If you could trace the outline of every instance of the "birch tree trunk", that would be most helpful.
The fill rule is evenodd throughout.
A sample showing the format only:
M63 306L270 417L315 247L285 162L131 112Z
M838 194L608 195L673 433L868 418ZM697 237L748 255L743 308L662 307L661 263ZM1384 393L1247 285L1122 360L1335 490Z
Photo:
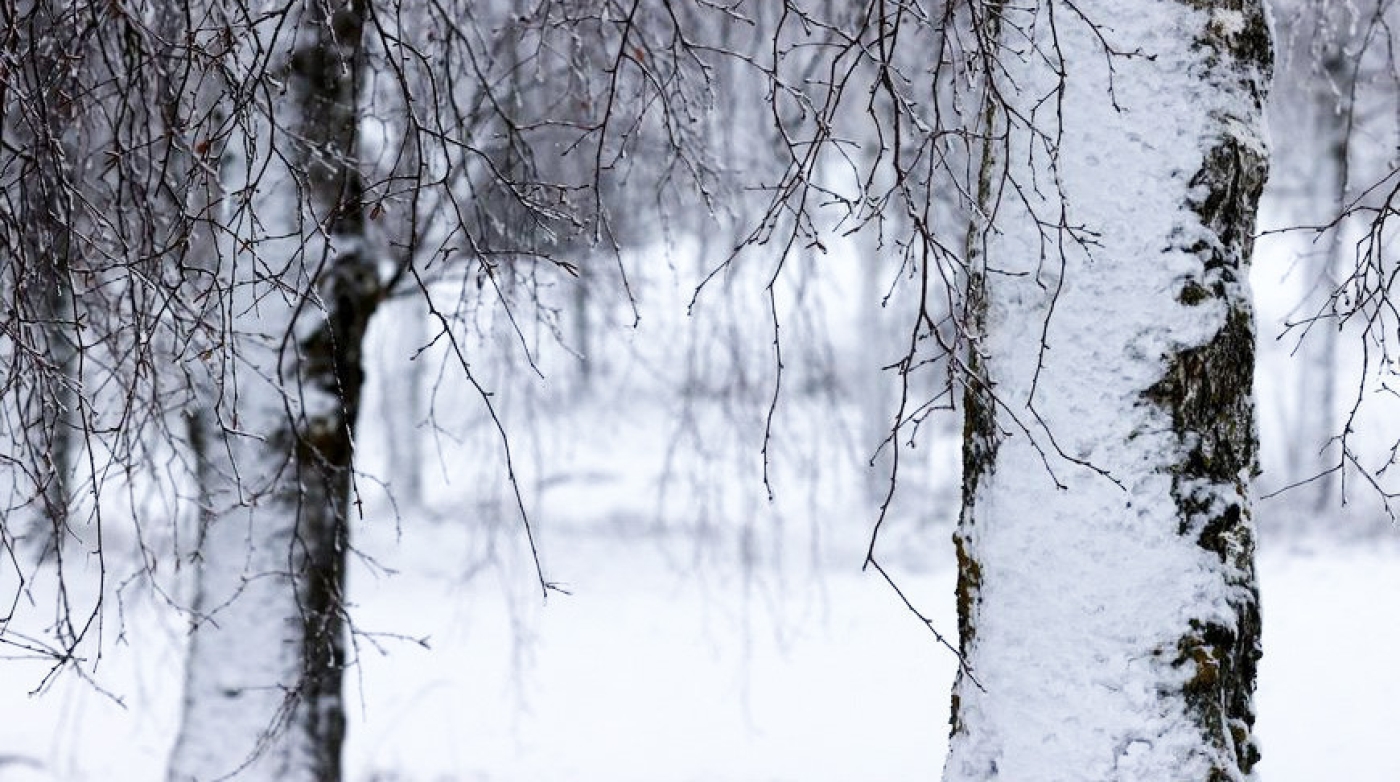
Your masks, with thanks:
M220 260L220 274L226 283L231 344L223 351L222 394L211 402L204 430L193 437L207 445L201 466L209 512L200 547L199 584L187 666L183 724L170 762L169 779L339 780L344 724L341 685L345 657L344 580L354 427L362 387L361 349L367 321L380 298L379 281L366 244L362 188L356 158L365 7L362 0L307 0L252 27L250 51L269 52L270 87L285 86L283 94L271 94L256 134L235 144L242 159L229 160L233 206L229 219L231 240Z
M1303 316L1317 316L1299 351L1302 355L1290 456L1290 482L1310 481L1301 493L1306 508L1321 515L1338 503L1339 473L1343 458L1336 438L1342 433L1337 388L1339 369L1339 319L1333 313L1332 296L1340 285L1339 274L1347 260L1347 221L1342 220L1332 229L1305 266L1306 283L1312 287L1305 299ZM1345 43L1340 43L1319 62L1323 83L1316 90L1317 137L1324 142L1324 151L1317 157L1311 202L1322 222L1347 210L1350 173L1351 97L1356 76L1355 64L1344 54Z
M1244 780L1257 761L1252 700L1260 637L1249 485L1257 467L1252 388L1254 335L1247 279L1256 205L1266 172L1260 109L1272 62L1269 35L1259 0L1041 1L1027 5L991 4L981 32L988 42L986 142L979 196L983 218L970 237L963 511L956 536L960 644L968 666L956 681L946 780Z

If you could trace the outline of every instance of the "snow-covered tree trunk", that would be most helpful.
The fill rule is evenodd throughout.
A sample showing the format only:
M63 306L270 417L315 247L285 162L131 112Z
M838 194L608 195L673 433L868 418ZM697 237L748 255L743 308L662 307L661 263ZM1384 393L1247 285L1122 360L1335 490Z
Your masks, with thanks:
M1259 0L1041 1L1029 4L990 3L980 31L987 48L986 150L978 189L983 217L969 241L964 506L956 536L960 643L968 665L954 687L951 747L944 780L1243 780L1257 761L1252 700L1260 634L1249 489L1257 457L1252 391L1254 335L1247 277L1257 201L1267 170L1260 111L1272 61L1269 34Z
M219 262L226 286L228 339L218 371L222 394L195 424L206 447L200 471L206 481L207 527L202 531L194 629L188 657L182 728L171 758L169 779L338 780L344 727L341 682L345 662L344 571L351 486L352 436L363 379L360 356L366 324L380 297L379 282L366 242L362 188L356 160L365 8L361 0L306 0L252 28L251 57L268 57L269 88L285 87L283 94L252 96L268 102L266 115L244 114L244 122L258 132L233 144L229 244Z

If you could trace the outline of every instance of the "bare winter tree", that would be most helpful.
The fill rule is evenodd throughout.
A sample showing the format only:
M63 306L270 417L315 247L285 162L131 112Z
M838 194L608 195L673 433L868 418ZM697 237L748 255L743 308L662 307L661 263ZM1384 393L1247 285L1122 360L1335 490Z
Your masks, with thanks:
M347 664L344 579L353 496L354 431L363 379L361 350L368 321L383 298L403 294L420 300L462 374L477 384L459 338L471 297L500 306L518 334L516 305L535 300L529 289L552 275L572 278L572 236L587 230L617 242L601 193L649 117L643 96L665 91L637 74L599 76L557 43L578 35L641 60L652 46L635 15L611 17L612 7L579 15L546 3L527 15L488 4L328 4L314 0L220 22L236 32L226 55L233 128L222 152L227 194L219 271L228 326L220 355L234 378L236 397L220 396L205 452L216 489L205 490L213 514L202 534L201 573L181 735L171 759L170 779L207 779L235 772L286 779L337 779L344 726L340 679ZM541 99L521 100L525 85L557 85L560 73L582 80L563 113L541 114ZM545 165L543 155L570 151L585 164ZM647 74L668 66L665 52L651 55ZM499 425L489 393L477 383L481 401ZM241 741L229 741L227 727L235 722Z
M778 258L822 235L821 203L860 225L902 215L904 260L923 285L900 372L904 403L896 419L895 446L911 435L931 403L909 398L911 376L950 353L964 421L964 505L957 535L961 661L947 779L1037 778L1051 768L1067 778L1244 778L1256 762L1251 701L1260 643L1249 488L1256 466L1252 394L1253 326L1246 280L1257 203L1267 167L1259 127L1271 62L1270 38L1259 3L1065 3L950 3L934 13L922 5L882 1L837 9L783 3L771 58L752 60L771 80L773 115L789 164L749 245L776 246ZM938 191L961 193L975 217L965 251L937 215ZM926 297L941 288L953 299L951 342ZM832 163L855 169L856 194L842 193L825 174ZM817 52L811 73L789 74L798 49ZM863 108L864 133L838 123ZM873 541L867 563L889 580ZM858 143L875 145L862 163L847 151ZM910 66L910 50L926 53L924 66ZM774 341L781 367L783 340L775 324Z
M1296 167L1286 154L1279 160L1282 178L1296 173L1295 222L1309 224L1328 222L1345 211L1351 188L1350 141L1359 60L1351 56L1356 8L1329 4L1303 3L1292 13L1284 14L1280 32L1280 70L1283 84L1302 85L1292 97L1283 88L1273 101L1275 117L1309 127L1309 135L1322 141L1323 151L1311 144L1285 145L1283 149L1306 148L1307 156L1298 156ZM1289 446L1289 481L1308 481L1312 509L1323 512L1335 503L1337 470L1331 469L1338 461L1332 441L1339 417L1339 330L1327 315L1346 252L1345 231L1339 227L1304 251L1299 270L1306 293L1293 320L1307 336L1298 349L1307 365L1300 373Z
M704 97L679 64L689 50L674 17L632 5L433 3L308 2L242 7L209 4L10 6L7 62L24 64L27 79L6 79L6 290L13 302L4 325L6 431L21 447L5 463L16 487L5 515L5 551L18 572L26 572L12 534L30 506L54 513L56 486L73 473L59 443L71 433L87 440L90 517L72 533L101 564L104 493L114 478L154 481L195 502L194 543L147 519L195 574L183 722L171 759L170 779L338 779L345 723L340 692L349 641L344 582L354 490L354 432L363 381L362 346L369 318L388 295L417 295L462 374L477 384L460 339L476 304L501 307L512 324L546 278L572 279L575 233L617 246L625 222L607 213L618 184L680 180L702 187L707 173L680 110L699 110ZM68 666L103 619L101 579L86 605L75 605L60 563L54 638L4 633L4 641ZM551 115L542 99L520 100L530 85L553 85L580 102ZM606 67L571 54L586 42L599 46ZM581 156L583 163L544 165L545 154ZM489 391L478 383L480 401L496 421ZM663 161L650 169L632 164L638 158Z
M228 313L225 351L237 396L213 407L211 420L219 423L206 452L215 486L206 490L212 515L203 531L195 631L191 639L182 730L171 760L170 779L216 779L241 769L258 778L337 779L344 722L339 676L345 665L344 575L352 481L353 433L363 381L360 352L366 326L381 296L379 273L370 245L358 158L365 8L360 2L333 5L309 2L243 21L246 40L235 40L231 67L267 69L276 79L249 84L258 91L277 89L278 95L254 95L236 109L243 134L227 152L231 213L226 219L228 247L216 273ZM265 735L257 749L227 738L227 726L250 721Z

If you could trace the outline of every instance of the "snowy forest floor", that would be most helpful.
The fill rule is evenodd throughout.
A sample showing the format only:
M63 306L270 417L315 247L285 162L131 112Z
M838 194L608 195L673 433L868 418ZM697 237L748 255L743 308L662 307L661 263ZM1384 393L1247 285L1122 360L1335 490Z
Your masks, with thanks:
M493 571L468 580L449 563L470 560L460 529L438 524L415 531L399 545L382 535L384 564L401 569L395 577L356 572L360 628L426 638L426 647L381 637L382 654L362 637L360 664L352 674L349 778L358 782L478 780L911 780L936 778L944 750L953 657L934 643L876 579L850 567L786 581L768 568L691 570L692 543L667 539L556 537L555 559L567 559L572 596L552 599L546 608L503 598L501 588L516 577ZM1400 641L1392 597L1400 592L1400 548L1320 543L1267 545L1260 560L1268 627L1258 700L1264 779L1281 782L1339 779L1381 782L1400 778L1400 754L1387 748L1400 715L1400 677L1392 656ZM28 696L36 673L8 660L0 689L0 780L159 780L174 726L180 671L171 634L140 631L148 615L129 630L133 643L110 654L99 669L103 686L126 701L124 709L83 681L67 676L42 696ZM952 570L945 561L905 582L951 633Z

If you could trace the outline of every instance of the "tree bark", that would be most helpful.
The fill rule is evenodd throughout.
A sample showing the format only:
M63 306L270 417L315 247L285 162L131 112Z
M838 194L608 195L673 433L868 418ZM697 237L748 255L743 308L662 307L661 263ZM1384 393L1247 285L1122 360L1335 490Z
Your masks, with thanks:
M345 726L341 687L345 656L345 568L352 483L353 434L363 382L361 346L368 321L382 295L368 245L357 152L365 6L362 0L307 0L252 31L259 44L272 50L270 72L284 79L285 94L269 96L269 118L245 144L251 155L224 163L238 172L230 190L246 197L247 208L234 207L220 273L227 278L234 342L221 396L210 405L205 492L212 511L203 536L181 732L172 755L169 779L205 781L229 777L330 782L341 778L340 758Z
M951 745L944 780L1243 780L1257 760L1252 700L1261 637L1249 492L1258 447L1252 397L1254 331L1247 279L1257 201L1266 173L1260 111L1271 65L1270 38L1258 0L1069 3L1042 0L1029 6L992 3L980 29L989 48L979 220L969 240L963 509L956 535L960 645L967 664L954 687Z

